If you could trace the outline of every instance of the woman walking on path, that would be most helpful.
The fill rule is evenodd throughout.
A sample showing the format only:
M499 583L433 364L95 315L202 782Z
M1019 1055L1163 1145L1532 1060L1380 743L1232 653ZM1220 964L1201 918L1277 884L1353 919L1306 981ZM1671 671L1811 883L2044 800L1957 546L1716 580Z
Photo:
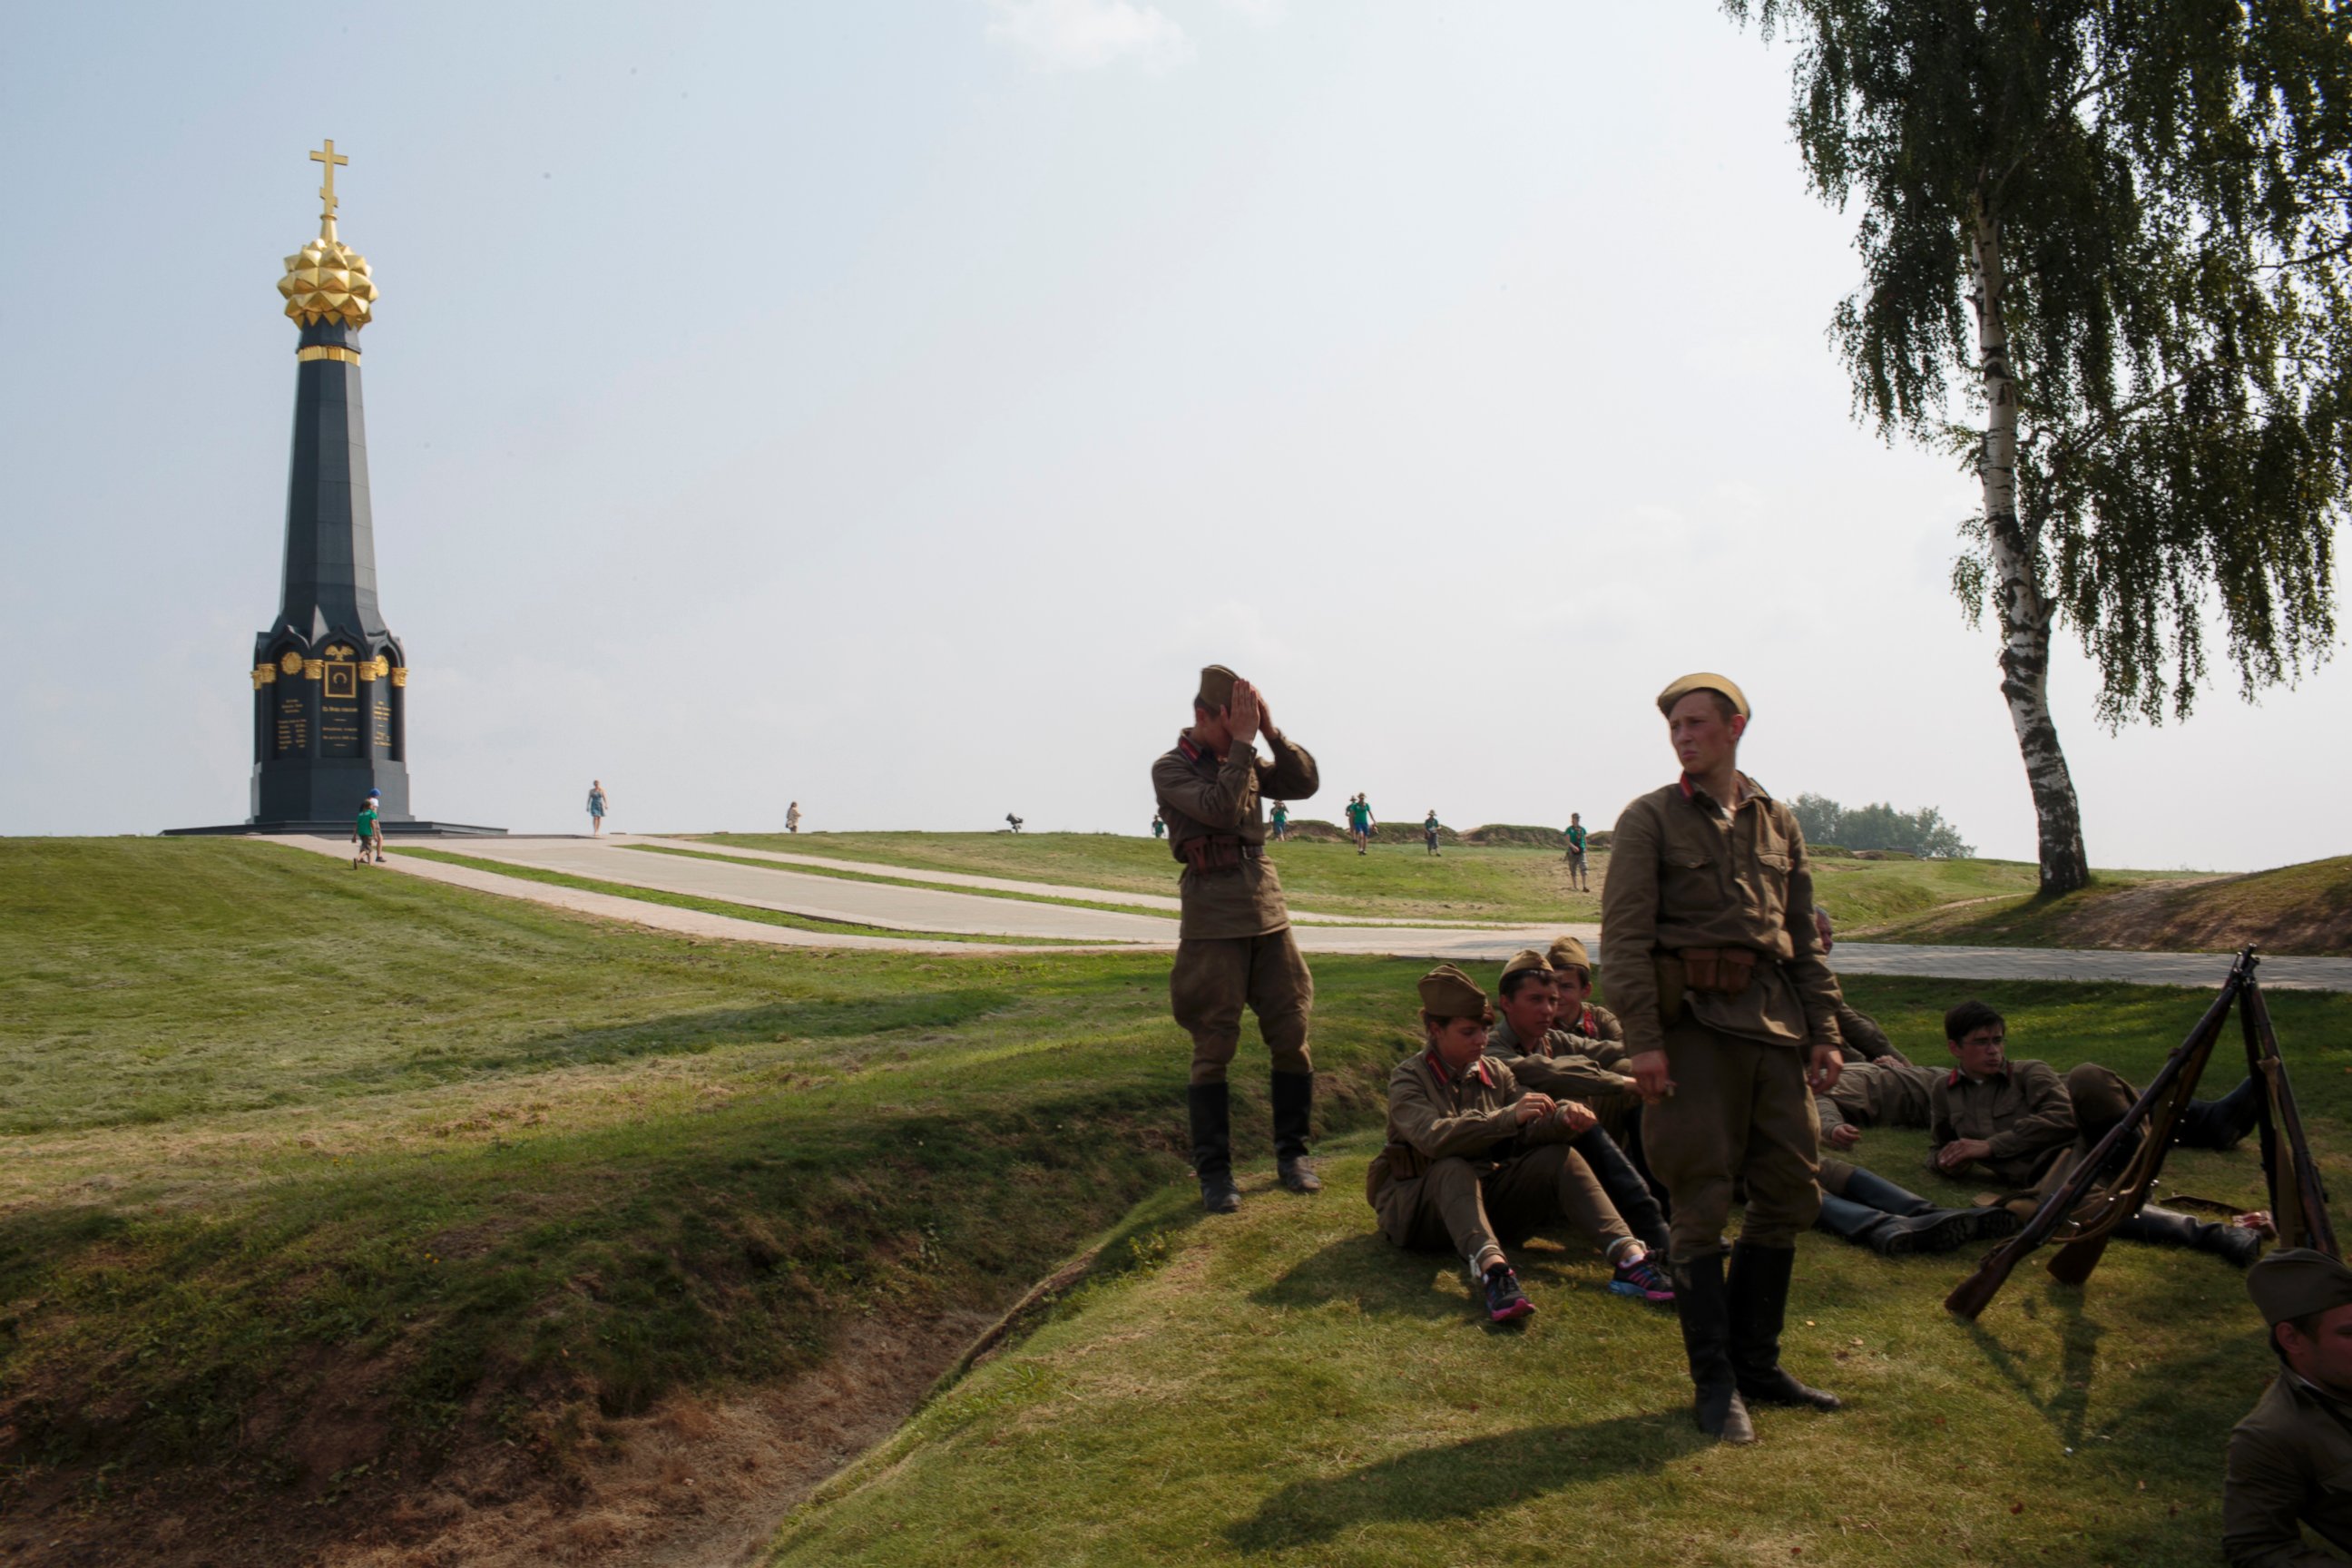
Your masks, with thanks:
M592 837L601 836L604 817L608 810L608 798L599 781L592 780L592 787L587 798L587 808L591 820Z
M789 804L785 820L788 833L796 834L802 818L802 814L796 801Z

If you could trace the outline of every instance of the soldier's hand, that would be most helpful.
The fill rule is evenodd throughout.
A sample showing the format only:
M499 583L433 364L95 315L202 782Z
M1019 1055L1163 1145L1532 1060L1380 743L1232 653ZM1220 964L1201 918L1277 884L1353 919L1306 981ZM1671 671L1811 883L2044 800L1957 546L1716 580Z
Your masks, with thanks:
M1676 1086L1668 1075L1668 1059L1665 1052L1662 1049L1637 1053L1631 1057L1627 1064L1634 1079L1636 1090L1646 1103L1656 1104L1673 1093Z
M1558 1102L1558 1113L1567 1131L1573 1135L1580 1134L1597 1124L1597 1115L1587 1106L1580 1102L1564 1100Z
M1558 1104L1549 1096L1540 1092L1530 1091L1515 1103L1514 1110L1517 1122L1523 1126L1552 1114L1558 1108Z
M1839 1047L1813 1046L1811 1055L1811 1065L1806 1075L1806 1082L1816 1094L1825 1093L1835 1085L1843 1070L1843 1056Z
M1990 1156L1990 1144L1988 1141L1972 1139L1956 1139L1942 1147L1937 1153L1937 1162L1939 1167L1948 1172L1955 1171L1975 1161Z
M1861 1130L1850 1123L1842 1123L1830 1130L1825 1136L1830 1143L1842 1150L1851 1149L1857 1145L1862 1136Z
M1254 744L1261 726L1261 710L1255 687L1248 680L1236 678L1227 712L1228 727L1235 745Z

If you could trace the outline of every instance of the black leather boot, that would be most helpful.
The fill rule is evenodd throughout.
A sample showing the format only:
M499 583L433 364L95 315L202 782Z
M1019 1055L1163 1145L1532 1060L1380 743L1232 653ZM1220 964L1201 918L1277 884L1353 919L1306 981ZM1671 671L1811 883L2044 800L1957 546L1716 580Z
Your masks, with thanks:
M1672 1265L1676 1310L1696 1394L1693 1414L1700 1431L1722 1442L1738 1445L1753 1444L1757 1436L1739 1392L1729 1350L1729 1313L1722 1255L1711 1254L1694 1259L1675 1259Z
M1612 1204L1632 1232L1652 1256L1663 1261L1671 1255L1671 1239L1663 1208L1622 1147L1597 1126L1579 1135L1570 1145L1591 1169Z
M1823 1194L1821 1226L1848 1240L1887 1256L1948 1252L1981 1239L1996 1239L2015 1234L2021 1225L2015 1215L1996 1205L1965 1209L1946 1209L1864 1167L1852 1167L1842 1195ZM1859 1215L1849 1212L1855 1205L1873 1213Z
M2152 1244L2179 1247L2219 1256L2240 1269L2249 1268L2261 1257L2265 1241L2259 1233L2236 1225L2200 1222L2187 1215L2152 1205L2144 1205L2138 1213L2120 1224L2115 1234L2126 1239Z
M1801 1384L1779 1364L1780 1343L1794 1260L1794 1249L1764 1247L1742 1241L1733 1246L1726 1282L1729 1321L1730 1353L1739 1394L1749 1403L1811 1407L1825 1411L1839 1409L1841 1402L1833 1394Z
M1320 1192L1322 1185L1307 1157L1313 1095L1313 1075L1274 1071L1271 1076L1272 1119L1279 1183L1293 1193L1310 1194Z
M2259 1125L2260 1096L2256 1081L2250 1076L2219 1101L2192 1100L2177 1123L2174 1142L2180 1147L2225 1151L2232 1148Z
M1201 1185L1203 1207L1210 1213L1233 1213L1240 1207L1240 1194L1231 1173L1229 1090L1225 1082L1190 1085L1188 1094L1192 1163Z

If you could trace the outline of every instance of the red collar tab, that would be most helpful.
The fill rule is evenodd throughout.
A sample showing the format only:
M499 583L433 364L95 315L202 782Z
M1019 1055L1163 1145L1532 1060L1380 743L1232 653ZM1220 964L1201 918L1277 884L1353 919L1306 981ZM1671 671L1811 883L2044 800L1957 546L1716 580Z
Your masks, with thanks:
M1961 1085L1964 1079L1964 1076L1957 1067L1949 1070L1947 1081L1947 1089L1957 1089Z
M1679 776L1679 786L1684 796L1687 800L1695 798L1696 792L1690 775L1685 772Z
M1428 1068L1440 1083L1449 1082L1451 1076L1435 1049L1432 1047L1425 1050L1424 1055Z
M1188 762L1197 762L1203 753L1202 749L1196 745L1188 734L1180 734L1177 748Z

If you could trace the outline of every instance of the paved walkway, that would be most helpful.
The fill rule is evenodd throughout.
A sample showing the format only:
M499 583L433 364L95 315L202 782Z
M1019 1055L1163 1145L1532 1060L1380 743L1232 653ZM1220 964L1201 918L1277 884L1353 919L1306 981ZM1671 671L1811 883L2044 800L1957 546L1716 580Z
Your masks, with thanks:
M614 839L526 838L467 842L459 851L470 857L849 923L923 932L1061 938L1091 944L1083 949L1026 947L881 936L828 935L562 888L393 854L390 869L680 933L796 946L976 953L1165 949L1176 941L1176 922L1171 919L885 882L862 882L793 872L793 858L779 856L776 868L635 851ZM2038 980L2215 987L2228 973L2230 955L2004 948L1939 947L1840 942L1833 960L1841 973L1978 980ZM1522 947L1541 947L1564 931L1597 947L1599 927L1574 923L1479 928L1415 926L1406 923L1302 923L1296 931L1301 949L1311 953L1372 955L1497 964ZM2352 991L2352 959L2269 957L2262 962L2262 981L2270 988ZM1105 897L1098 891L957 876L957 885L1052 889L1051 897ZM341 842L320 838L290 842L341 858L350 852ZM839 868L905 875L904 868L829 860ZM1122 902L1142 902L1141 895L1108 895ZM766 859L776 854L745 851L746 858Z

